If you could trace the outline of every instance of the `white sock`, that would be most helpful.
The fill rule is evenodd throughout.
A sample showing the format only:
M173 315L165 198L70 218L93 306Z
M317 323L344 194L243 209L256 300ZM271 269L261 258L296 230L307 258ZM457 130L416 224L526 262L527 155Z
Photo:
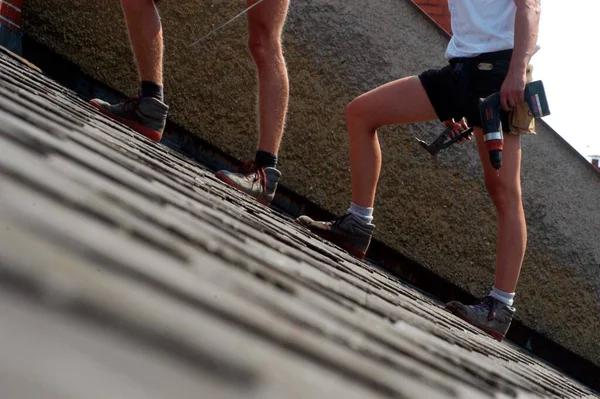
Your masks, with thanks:
M498 289L494 286L488 295L499 301L509 306L513 305L515 293L508 293Z
M366 224L370 224L373 220L373 214L374 208L370 207L364 207L357 205L352 202L351 201L351 205L348 211L351 214L358 217L363 220Z

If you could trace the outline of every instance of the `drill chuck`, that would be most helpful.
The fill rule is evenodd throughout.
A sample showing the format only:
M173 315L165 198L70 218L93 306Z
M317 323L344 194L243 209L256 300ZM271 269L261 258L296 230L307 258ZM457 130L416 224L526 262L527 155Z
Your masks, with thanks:
M501 131L496 132L484 134L484 143L489 155L490 162L496 171L501 168L502 164L503 139L503 135Z
M489 151L489 155L490 161L494 169L498 170L501 168L502 164L502 151L498 150L491 150L493 151Z

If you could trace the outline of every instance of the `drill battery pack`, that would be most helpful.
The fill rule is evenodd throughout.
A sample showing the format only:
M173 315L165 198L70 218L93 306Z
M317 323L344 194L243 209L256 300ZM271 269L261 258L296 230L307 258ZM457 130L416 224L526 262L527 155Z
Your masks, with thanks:
M535 118L531 112L527 103L524 100L512 109L509 114L509 122L510 126L509 130L509 134L536 134L535 127ZM530 83L532 80L533 65L528 65L526 73L526 83Z
M509 123L509 134L517 134L521 135L532 134L536 134L535 125L535 119L549 115L550 113L547 100L543 86L541 81L532 82L532 74L533 66L529 65L526 72L526 81L527 85L523 102L514 107L510 112L508 117Z

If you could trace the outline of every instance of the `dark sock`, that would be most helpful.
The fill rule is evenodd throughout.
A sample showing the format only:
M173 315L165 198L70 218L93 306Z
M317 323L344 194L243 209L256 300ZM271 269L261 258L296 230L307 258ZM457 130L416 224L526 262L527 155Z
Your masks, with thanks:
M141 81L141 97L152 97L162 101L164 100L163 90L163 86L151 81Z
M259 166L264 168L267 167L273 167L275 168L277 164L277 155L264 151L260 150L259 149L256 153L255 158L255 164Z

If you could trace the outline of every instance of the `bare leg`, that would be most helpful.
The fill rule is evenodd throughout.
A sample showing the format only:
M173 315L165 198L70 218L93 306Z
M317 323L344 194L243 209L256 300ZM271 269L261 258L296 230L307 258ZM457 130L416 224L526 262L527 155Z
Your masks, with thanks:
M258 149L273 154L278 153L283 133L288 104L289 90L288 76L283 54L281 42L281 36L289 5L289 0L267 0L248 12L249 50L256 65L259 84L259 97L258 101L259 113L259 136ZM250 5L257 0L247 0L247 4Z
M365 207L374 207L375 194L381 166L381 152L376 129L387 125L420 122L435 119L436 114L426 93L418 77L414 76L405 78L386 84L360 96L351 102L346 109L346 120L350 144L350 154L352 181L352 200L355 204Z
M140 97L117 104L111 104L98 98L91 99L89 103L96 107L101 113L130 127L150 139L157 142L161 140L165 126L169 107L163 103L162 76L162 54L163 48L161 23L153 0L121 0L122 7L124 12L131 44L137 65L141 83L140 88Z
M163 42L161 22L155 5L153 0L121 0L125 16L132 48L134 53L141 81L150 81L162 85L163 80L162 73Z
M476 128L475 133L479 155L481 160L484 172L484 182L496 209L497 219L497 261L494 287L510 294L515 291L525 253L527 240L526 222L521 197L520 166L521 162L521 150L520 137L513 135L504 135L503 165L498 176L495 169L491 166L488 153L485 147L481 128Z

